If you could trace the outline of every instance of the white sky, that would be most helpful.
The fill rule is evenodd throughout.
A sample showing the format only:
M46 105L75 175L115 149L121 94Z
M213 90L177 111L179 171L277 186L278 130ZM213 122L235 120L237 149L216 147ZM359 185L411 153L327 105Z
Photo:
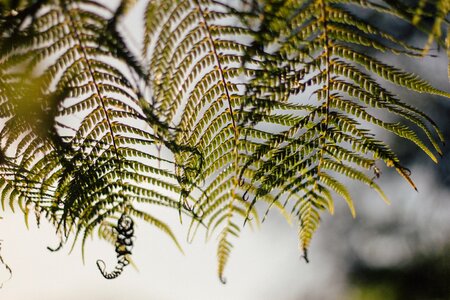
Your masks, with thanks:
M314 281L320 278L329 282L330 268L323 265L327 262L312 251L313 263L307 264L301 259L297 246L296 229L288 225L274 212L269 222L264 224L265 229L252 232L245 230L241 237L235 244L226 273L228 282L225 286L217 279L216 244L213 240L206 245L201 234L194 243L189 245L182 241L185 252L184 257L166 236L146 224L138 224L133 257L139 268L139 272L129 266L120 277L114 280L105 280L98 271L95 262L100 258L105 260L108 268L113 268L115 263L115 253L113 247L103 242L95 241L87 243L87 258L84 267L81 260L80 247L76 247L71 256L67 255L70 247L68 246L56 253L49 252L45 247L59 244L48 226L43 226L39 231L34 224L27 231L20 214L7 214L0 224L3 239L2 254L5 261L13 270L13 278L5 283L0 292L0 299L16 300L97 299L113 300L126 299L197 299L244 299L248 300L281 299L296 299L297 294L306 286L315 285ZM179 237L185 236L177 222L176 214L172 220ZM4 279L8 273L0 267L0 277ZM325 270L320 276L313 270Z
M335 216L330 217L326 215L314 239L310 253L311 262L307 265L299 256L296 226L290 227L274 210L259 230L252 231L247 228L235 243L226 272L228 282L225 286L217 279L216 241L205 243L201 231L192 245L181 239L186 236L184 229L179 225L177 213L165 216L157 215L171 224L185 251L185 255L181 254L166 235L146 224L138 224L132 258L138 264L139 272L129 266L120 277L114 280L107 280L102 277L95 264L97 259L105 259L108 270L115 265L115 251L109 244L96 240L88 242L86 249L86 265L82 264L80 248L78 244L72 254L68 256L69 246L53 254L45 248L59 244L50 226L44 224L38 230L32 220L28 231L21 214L5 213L0 223L3 260L13 269L13 277L0 288L0 299L11 300L91 300L119 300L123 299L138 300L253 300L338 299L344 292L348 261L336 255L336 249L352 242L352 234L342 233L334 237L335 227L342 227L342 223L351 222L350 229L356 229L358 222L369 223L376 219L392 219L393 215L422 228L422 233L432 247L450 235L450 229L447 218L450 212L449 191L439 189L435 184L436 179L425 172L419 172L423 166L417 165L412 168L416 171L414 178L421 192L416 193L399 176L382 178L384 186L393 203L389 207L371 191L359 185L353 186L357 211L357 220L353 221L343 201L336 200L339 207ZM405 242L400 239L386 240L375 235L365 239L370 243L357 245L371 262L403 260L405 252L395 252ZM6 270L0 265L0 280L8 277Z

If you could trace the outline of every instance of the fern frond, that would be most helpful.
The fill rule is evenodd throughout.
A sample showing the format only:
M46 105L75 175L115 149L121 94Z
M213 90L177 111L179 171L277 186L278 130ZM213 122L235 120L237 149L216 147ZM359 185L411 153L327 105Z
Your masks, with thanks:
M375 181L381 173L375 162L381 159L389 167L393 167L416 190L409 173L392 150L372 134L366 124L375 125L410 141L424 151L433 161L438 162L435 153L441 154L442 134L433 121L421 111L397 98L380 82L379 78L412 91L449 97L450 93L437 89L416 75L384 63L375 57L374 52L389 52L393 54L420 57L423 50L398 39L394 35L358 17L360 9L371 10L376 14L386 14L410 21L414 13L399 1L384 1L377 3L366 1L315 0L311 1L268 1L264 3L255 3L252 11L241 15L257 32L253 49L274 49L262 58L268 65L254 75L246 93L250 100L245 104L251 112L246 121L255 123L274 118L274 112L284 117L277 117L283 126L276 135L262 136L260 142L245 166L256 170L253 181L257 188L257 195L275 194L277 199L286 198L286 202L293 201L291 195L299 195L293 204L293 211L299 218L301 248L306 256L310 241L319 224L321 210L333 211L332 194L338 194L346 201L354 217L355 211L353 201L341 178L346 177L364 183L376 191L385 202L390 202ZM382 110L397 119L393 122L384 120L378 115ZM295 106L277 107L274 103L280 100ZM419 129L426 137L426 141L414 129ZM267 32L280 33L267 37ZM254 52L248 51L256 59Z
M343 199L354 218L356 214L355 203L346 184L349 178L371 187L388 204L388 199L377 182L383 165L394 169L417 191L411 175L392 148L375 133L380 129L403 138L437 162L444 138L436 123L421 110L404 101L391 91L392 85L413 92L450 98L450 93L439 89L415 74L383 61L379 54L407 56L411 60L419 58L430 51L433 42L449 51L448 16L449 0L420 0L412 4L402 0L382 1L358 0L249 0L241 2L209 0L148 0L144 15L144 30L141 58L130 50L121 22L136 0L121 0L113 10L108 2L88 0L47 0L43 1L2 1L0 5L0 197L2 208L21 209L27 223L33 213L38 223L43 216L54 225L62 245L71 238L74 247L80 242L84 258L85 242L94 232L116 247L117 267L108 273L102 260L96 262L103 276L109 279L116 278L130 261L134 237L134 221L138 219L159 229L182 250L168 224L150 213L145 207L166 207L190 217L189 240L201 226L206 227L206 239L217 236L218 278L225 283L225 270L235 241L244 225L258 226L275 207L290 222L292 217L298 220L300 247L307 262L309 247L324 210L334 214L335 196ZM426 34L428 39L423 48L410 44L393 31L384 29L362 17L367 14L409 22L413 28ZM263 204L266 210L262 218L258 215Z
M1 131L2 143L6 145L5 152L13 156L12 163L18 167L10 177L2 181L2 200L9 194L11 201L19 203L27 213L28 202L45 214L56 227L57 231L67 236L74 233L75 240L81 239L83 254L86 239L99 227L110 224L124 214L138 217L162 230L174 239L170 229L158 219L133 208L133 203L140 203L174 207L173 193L177 194L181 192L175 177L167 167L159 167L164 160L155 155L151 155L151 151L156 151L155 144L163 142L148 125L163 126L156 120L149 120L140 106L140 92L132 75L142 76L139 69L130 64L130 55L115 32L105 30L108 26L113 12L99 3L90 1L56 1L35 12L36 21L16 30L25 38L12 46L5 45L1 55L3 80L1 104L7 120ZM119 258L123 267L128 260ZM126 65L131 66L130 71L124 71ZM14 73L18 68L21 74Z
M242 197L247 189L246 198L250 198L257 189L252 184L249 172L245 172L245 178L239 178L246 159L259 143L252 138L248 138L245 133L249 126L244 126L240 123L241 109L245 100L244 89L245 79L255 72L254 68L242 68L249 45L241 41L249 38L251 32L238 22L234 14L229 12L225 4L217 1L199 1L149 1L146 13L147 25L144 52L148 55L154 93L154 103L167 122L177 128L176 137L177 143L186 147L196 149L197 153L188 152L174 153L179 166L177 174L186 196L192 193L198 198L196 207L207 227L207 236L218 230L218 268L219 278L224 282L224 271L232 246L232 238L237 237L240 231L237 219L258 221L256 210ZM287 121L281 118L276 118L266 121L274 124ZM266 195L263 199L268 203L273 203L273 197ZM283 207L278 203L274 205L284 212ZM195 231L198 225L190 226ZM200 190L195 188L204 185Z

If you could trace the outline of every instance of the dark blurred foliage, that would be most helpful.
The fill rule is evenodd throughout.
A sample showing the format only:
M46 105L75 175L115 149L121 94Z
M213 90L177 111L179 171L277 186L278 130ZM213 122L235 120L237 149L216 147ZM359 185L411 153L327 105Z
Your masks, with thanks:
M365 300L429 300L443 300L450 299L450 236L442 236L440 241L430 241L425 236L429 228L424 229L423 224L417 224L404 219L401 212L392 214L390 220L374 220L361 226L350 224L345 225L339 230L348 231L363 238L359 240L358 245L349 248L345 256L352 262L348 268L348 278L349 288L346 299ZM419 165L413 172L422 172L437 179L436 186L442 190L450 189L450 103L445 100L427 96L411 99L413 104L419 107L432 117L441 129L447 142L443 149L443 154L437 166L412 150L411 145L394 136L391 144L395 147L401 161L407 166ZM403 258L395 263L377 264L361 258L361 242L369 242L369 236L381 238L388 236L393 244L406 241L407 246L403 254ZM375 20L373 16L368 16L369 20L383 26L394 28L398 36L416 44L425 40L424 36L412 35L411 27L404 23L393 23L388 18L383 20ZM431 200L422 193L425 201L429 201L433 204L441 203L448 208L449 199L437 199ZM445 222L433 230L448 232L445 228L449 226L450 222ZM437 74L425 69L416 72L429 72L428 76L446 76L446 74ZM450 221L450 212L445 210L438 212L447 216ZM390 251L388 242L385 247L377 247L384 251ZM430 52L431 56L437 53L435 48ZM445 58L438 57L443 63L447 63ZM441 88L448 91L450 84ZM399 201L406 201L409 199L395 199ZM423 218L432 218L432 216L427 216Z
M376 300L380 299L389 300L423 300L427 299L442 300L450 299L450 247L436 254L422 255L418 255L408 263L393 267L387 268L380 267L371 268L364 264L359 264L356 262L351 274L350 279L356 287L352 293L352 297L359 300Z

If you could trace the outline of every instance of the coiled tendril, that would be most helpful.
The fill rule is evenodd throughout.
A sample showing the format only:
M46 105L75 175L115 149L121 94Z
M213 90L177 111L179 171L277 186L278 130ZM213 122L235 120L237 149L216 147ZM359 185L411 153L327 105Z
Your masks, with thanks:
M103 276L107 279L113 279L118 277L122 272L125 266L129 265L128 255L131 255L131 251L133 247L134 225L134 221L128 216L123 213L118 222L116 229L117 233L117 237L115 245L115 250L117 254L117 264L114 270L110 273L106 272L106 266L103 260L97 260L97 266Z

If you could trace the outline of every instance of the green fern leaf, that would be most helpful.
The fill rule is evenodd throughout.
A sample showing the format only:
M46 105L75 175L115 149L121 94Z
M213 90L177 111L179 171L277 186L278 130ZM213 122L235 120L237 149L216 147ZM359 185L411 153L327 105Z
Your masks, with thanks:
M241 14L250 26L258 27L254 49L276 49L263 57L268 66L256 74L247 93L249 98L259 100L246 103L251 111L246 120L255 123L273 118L275 109L279 120L285 120L276 135L262 137L263 141L246 163L246 168L257 169L252 180L258 188L257 195L275 194L277 199L285 198L287 203L292 200L291 194L300 194L293 204L293 211L299 218L301 248L306 258L311 239L320 222L320 211L326 209L332 213L332 193L338 194L345 200L353 216L355 212L353 201L342 180L346 177L366 184L375 190L386 203L390 202L374 180L381 174L375 162L381 159L389 167L393 167L412 187L416 188L407 169L403 167L394 152L366 129L367 124L375 125L411 141L426 153L433 161L438 162L435 153L441 154L442 134L432 120L417 109L401 101L377 80L378 77L412 91L450 97L449 93L435 88L415 75L381 62L372 53L376 51L419 58L423 50L409 45L357 16L359 8L370 9L376 14L390 14L409 21L413 15L399 0L377 4L367 1L316 0L312 1L270 1L254 5L254 11ZM382 110L391 113L400 121L390 122L384 121L373 113ZM279 99L299 106L279 108L272 103ZM428 142L417 135L411 123L426 135ZM279 33L268 37L267 32ZM366 171L374 172L371 177ZM309 104L302 107L298 104Z
M240 226L236 219L240 217L245 224L252 214L251 223L257 223L258 218L255 210L250 203L244 200L251 197L256 188L252 186L250 178L253 171L249 170L244 174L245 178L240 178L243 163L259 143L247 137L247 131L250 127L240 125L241 109L245 99L242 87L246 85L241 78L251 76L255 70L248 68L241 69L248 46L239 40L250 37L250 33L241 23L232 24L226 20L237 20L222 3L211 1L177 1L169 3L165 1L150 1L146 11L148 23L145 38L144 52L148 57L154 92L154 103L167 122L177 129L175 133L177 143L198 152L180 152L174 154L178 165L177 175L185 195L192 195L198 199L195 209L207 226L207 236L218 231L218 270L220 281L225 282L223 273L231 251L233 238L240 234ZM268 203L273 203L273 197L267 195L262 198ZM267 122L289 122L278 117ZM191 225L191 231L195 232L200 223ZM275 205L283 212L282 205L278 201ZM156 24L155 19L163 20Z
M86 240L96 229L115 224L121 215L125 214L139 218L163 231L179 245L169 227L159 220L133 207L138 203L173 207L180 202L171 197L181 192L174 175L167 169L159 167L162 161L158 156L149 154L151 149L156 152L155 144L163 142L147 125L162 126L156 120L148 121L146 114L140 107L140 96L139 89L131 74L123 71L123 65L131 66L131 72L141 76L138 65L130 63L130 54L126 48L121 48L121 41L116 32L106 31L111 13L107 7L93 1L57 1L34 12L36 21L16 27L16 34L25 36L23 40L12 45L2 45L2 75L2 96L0 104L7 120L1 131L1 135L5 153L12 153L12 163L18 167L8 177L2 178L2 204L8 195L12 202L19 204L27 215L30 204L34 206L35 211L45 215L67 239L73 232L75 241L80 237L83 251ZM15 74L12 70L22 67L24 74ZM120 264L126 264L128 255L118 259ZM109 230L117 230L116 224Z

